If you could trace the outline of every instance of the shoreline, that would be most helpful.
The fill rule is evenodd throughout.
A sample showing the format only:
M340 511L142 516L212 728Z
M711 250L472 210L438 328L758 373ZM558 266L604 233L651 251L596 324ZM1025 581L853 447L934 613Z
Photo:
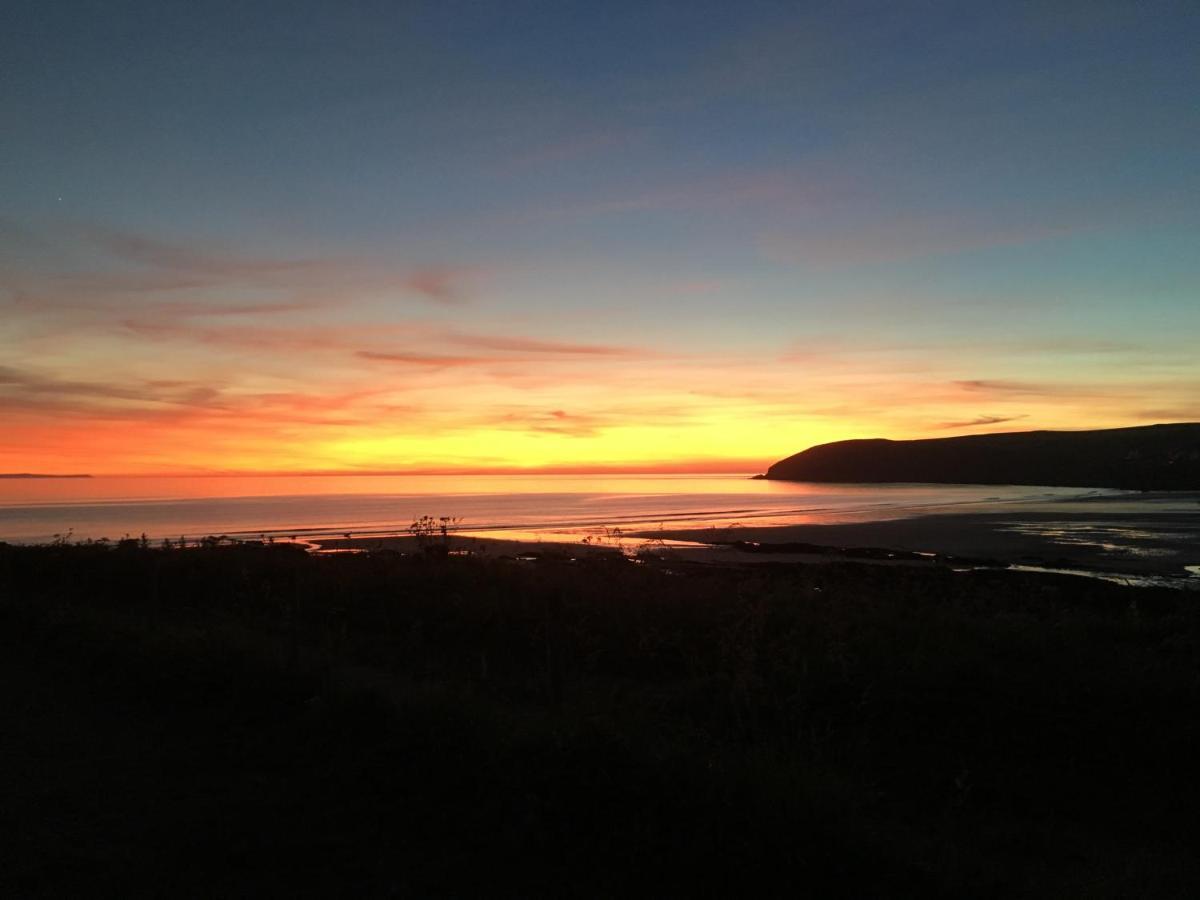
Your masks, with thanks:
M1135 515L1094 512L1051 513L1014 511L1010 513L979 513L941 514L868 522L699 529L668 529L641 533L645 537L741 546L753 554L840 553L851 557L883 551L903 555L925 554L953 561L986 562L1008 566L1029 566L1117 574L1189 577L1200 563L1200 513L1143 513Z
M1064 515L1048 513L1003 514L999 513L942 514L867 522L658 530L627 533L612 542L521 540L452 532L438 553L513 558L522 560L591 558L619 554L648 561L726 566L774 564L849 564L966 570L997 569L1098 578L1132 584L1200 588L1200 515L1171 513L1116 516L1100 512ZM306 543L321 553L389 551L420 554L431 542L401 534L312 539ZM1121 546L1105 539L1115 533L1126 542Z
M585 520L513 526L459 524L444 540L453 554L525 559L577 557L619 553L634 558L656 556L670 561L724 565L849 562L876 565L1020 568L1102 576L1189 580L1200 573L1200 491L1132 494L1106 492L1051 499L1031 497L992 504L991 497L967 507L948 504L920 507L812 511L761 520L695 519L655 526L646 515L638 521L587 524ZM403 553L424 552L423 542L398 522L389 526L252 529L211 533L209 540L246 543L269 542L292 543L320 552L389 550ZM187 535L188 544L205 540L203 532ZM425 536L424 544L442 542L441 536ZM821 515L825 522L802 521L810 515Z

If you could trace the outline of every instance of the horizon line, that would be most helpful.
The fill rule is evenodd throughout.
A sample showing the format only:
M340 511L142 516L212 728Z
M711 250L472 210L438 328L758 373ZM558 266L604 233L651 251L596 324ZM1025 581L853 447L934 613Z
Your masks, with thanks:
M765 470L766 461L756 460L731 460L677 464L657 463L600 465L596 464L558 465L531 467L494 466L469 466L460 468L366 469L306 469L302 470L212 469L198 470L82 473L71 477L329 477L352 476L372 477L469 475L476 476L535 475L635 475L639 474L676 475L757 474ZM35 473L21 473L29 477L65 477Z

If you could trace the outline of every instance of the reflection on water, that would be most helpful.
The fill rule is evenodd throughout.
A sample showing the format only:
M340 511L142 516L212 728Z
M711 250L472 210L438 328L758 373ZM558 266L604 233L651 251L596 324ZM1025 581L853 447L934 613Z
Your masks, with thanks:
M1180 540L1195 531L1195 527L1186 525L1174 529L1169 525L1158 525L1155 531L1138 524L1117 522L1075 521L1054 521L1050 522L1022 522L1002 526L999 530L1046 539L1060 545L1091 548L1105 552L1146 558L1172 556Z
M729 527L743 522L761 525L866 521L961 509L982 511L1010 509L1015 502L1029 509L1056 509L1079 498L1108 498L1121 503L1122 493L1063 488L943 485L841 485L777 482L730 475L665 475L509 476L265 476L5 480L0 483L0 541L44 541L69 531L78 539L146 534L153 538L217 534L303 536L400 532L421 515L454 516L471 533L505 532L508 537L572 538L606 528L649 529L661 524L682 527Z
M1115 573L1081 569L1056 568L1026 565L1012 565L1008 569L1016 571L1083 576L1128 586L1143 587L1164 587L1187 590L1200 590L1200 579L1191 577L1183 577L1167 575L1133 574ZM1184 567L1194 575L1200 575L1200 566Z

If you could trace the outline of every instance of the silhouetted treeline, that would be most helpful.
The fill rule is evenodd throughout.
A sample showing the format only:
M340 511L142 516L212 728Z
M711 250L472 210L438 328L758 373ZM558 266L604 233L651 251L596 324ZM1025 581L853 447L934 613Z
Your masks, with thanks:
M0 547L0 608L6 717L3 834L11 855L0 885L11 896L80 894L375 896L1008 896L1181 897L1200 886L1192 844L1200 816L1200 619L1195 594L1017 573L845 565L712 568L618 558L513 560L385 553L317 557L288 546L216 546L165 551L129 541L121 546Z

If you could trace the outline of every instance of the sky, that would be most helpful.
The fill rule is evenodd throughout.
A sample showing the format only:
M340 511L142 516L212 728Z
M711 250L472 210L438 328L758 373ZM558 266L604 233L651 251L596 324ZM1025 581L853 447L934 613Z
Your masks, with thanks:
M816 443L855 437L915 438L1038 428L1089 428L1200 420L1200 10L1194 2L520 2L8 2L0 13L0 471L137 473L581 470L752 471Z

